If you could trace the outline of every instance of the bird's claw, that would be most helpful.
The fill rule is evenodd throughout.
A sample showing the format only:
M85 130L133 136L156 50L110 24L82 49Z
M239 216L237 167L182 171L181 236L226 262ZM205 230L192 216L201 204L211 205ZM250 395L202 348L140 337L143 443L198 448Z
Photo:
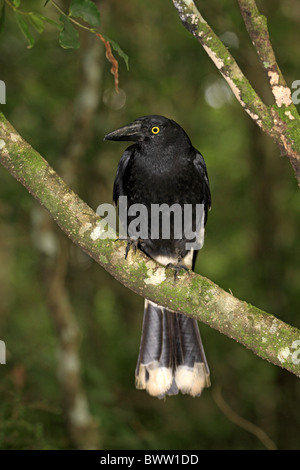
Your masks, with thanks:
M126 259L131 248L132 246L134 250L134 254L136 254L137 249L141 239L137 238L133 238L127 237L127 239L125 238L119 238L114 241L125 240L127 240L127 243L125 251L125 259Z
M170 263L166 265L166 268L170 268L174 270L174 280L176 283L177 277L178 275L181 270L186 270L184 271L189 272L189 269L183 264L179 263L175 265L176 264Z

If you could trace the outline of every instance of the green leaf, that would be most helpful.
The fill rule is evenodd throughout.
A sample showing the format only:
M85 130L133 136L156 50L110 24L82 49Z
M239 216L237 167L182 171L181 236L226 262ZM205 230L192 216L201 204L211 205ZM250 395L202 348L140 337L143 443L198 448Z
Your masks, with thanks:
M46 0L44 6L45 7L49 1L50 0Z
M43 21L48 23L56 27L60 30L64 29L63 28L63 25L60 23L58 23L53 20L52 19L42 15L39 15L39 16Z
M72 0L69 11L69 15L75 18L80 17L87 23L93 27L99 26L100 22L100 14L98 9L94 3L90 0Z
M13 2L12 2L15 7L18 8L20 7L21 1L22 0L13 0Z
M4 27L5 19L5 3L3 3L3 5L1 9L0 18L0 33L1 33Z
M129 59L128 55L124 52L116 42L112 40L109 40L110 43L112 47L119 55L124 61L126 65L127 70L129 70Z
M22 15L16 12L15 14L18 25L25 37L28 41L28 48L32 48L33 46L35 41L33 37L30 32L28 25L24 19Z
M118 43L117 43L106 36L107 35L102 34L103 38L111 44L111 46L119 55L124 61L126 65L127 70L129 70L129 58L127 54L122 50Z
M38 14L31 12L29 14L29 18L31 23L38 33L41 34L44 30L44 22L42 17Z
M63 23L63 27L60 33L59 38L59 42L61 46L62 47L66 49L68 48L72 48L76 49L80 47L79 36L78 31L74 28L69 19L61 15L60 18L60 22Z

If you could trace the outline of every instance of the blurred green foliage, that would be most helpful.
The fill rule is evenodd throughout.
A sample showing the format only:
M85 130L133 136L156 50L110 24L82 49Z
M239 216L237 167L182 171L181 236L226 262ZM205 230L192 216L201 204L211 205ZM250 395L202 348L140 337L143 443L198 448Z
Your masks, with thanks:
M116 95L109 64L104 57L103 44L93 37L103 54L95 65L102 71L97 90L99 101L81 157L76 163L74 189L94 210L101 202L111 202L113 181L119 158L127 144L104 143L103 136L108 132L144 114L163 114L179 122L205 157L211 183L212 207L207 226L205 245L198 259L197 270L233 294L299 327L300 285L299 240L300 194L288 160L280 156L277 148L251 121L224 85L217 71L202 48L182 26L171 1L104 0L100 2L101 30L116 41L129 56L130 71L120 59L120 94ZM265 449L264 444L254 435L238 426L219 408L214 391L221 387L223 398L235 413L264 430L279 449L299 449L300 409L300 382L296 377L256 357L245 348L204 325L200 325L212 377L212 387L204 392L201 398L178 396L159 401L134 388L134 372L139 344L144 301L118 283L107 273L68 242L69 261L65 281L71 304L81 329L82 377L92 413L99 420L103 449ZM7 365L0 365L0 449L66 449L72 446L63 417L60 385L57 378L57 339L48 302L55 261L55 240L63 238L58 228L50 227L56 239L49 238L50 249L41 251L41 237L47 236L47 230L36 233L36 223L40 216L38 204L4 169L0 167L0 337L7 345ZM0 79L6 83L7 103L1 107L6 116L26 140L45 157L58 172L62 168L66 147L72 133L75 100L82 85L81 67L90 39L80 30L81 46L79 50L63 50L58 45L56 32L49 23L32 49L27 49L25 40L8 11L5 27L0 37ZM272 99L253 47L247 35L237 5L228 0L197 3L203 15L218 34L222 36L244 72L267 103ZM272 41L279 64L288 83L300 78L298 45L300 12L297 0L274 0L257 3L267 17ZM27 1L25 7L57 19L50 3Z

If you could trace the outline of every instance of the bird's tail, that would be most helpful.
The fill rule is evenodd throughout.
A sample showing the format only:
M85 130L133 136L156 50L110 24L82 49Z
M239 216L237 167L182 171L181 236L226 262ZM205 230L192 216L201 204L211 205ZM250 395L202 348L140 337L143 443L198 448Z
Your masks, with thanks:
M145 307L142 334L139 355L136 370L136 388L145 389L150 395L162 398L166 395L175 395L180 391L185 394L189 394L195 397L200 395L204 387L210 387L210 375L198 327L196 320L171 311L145 299Z

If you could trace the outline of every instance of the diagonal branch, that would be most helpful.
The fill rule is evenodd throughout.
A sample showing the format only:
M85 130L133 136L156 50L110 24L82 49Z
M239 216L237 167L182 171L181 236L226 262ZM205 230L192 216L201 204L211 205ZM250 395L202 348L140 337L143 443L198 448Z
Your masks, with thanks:
M139 252L135 256L130 252L126 261L124 257L126 242L115 243L116 233L111 231L113 238L102 239L101 234L104 230L100 219L91 208L80 199L64 182L41 156L27 142L26 143L0 112L0 162L50 213L53 218L69 238L124 285L138 294L173 310L195 318L207 324L239 342L261 357L288 370L300 377L300 331L289 325L249 304L234 297L209 280L195 273L190 273L179 277L175 284L172 270L163 267Z
M239 0L244 18L251 37L256 39L255 45L267 73L276 104L268 107L257 94L226 47L214 32L197 9L193 0L173 0L174 5L184 26L201 44L231 88L238 101L256 124L274 140L279 147L282 154L287 155L293 168L300 187L300 138L299 134L300 120L296 107L292 103L290 90L287 86L277 65L275 57L270 41L265 19L259 13L253 0ZM260 39L259 33L263 35Z
M268 30L266 17L261 14L260 13L254 0L238 0L241 12L249 35L252 41L261 62L263 68L266 73L277 106L281 108L282 104L287 106L292 105L291 91L289 87L288 87L276 60L275 54L271 43Z
M190 31L203 47L222 75L229 85L237 99L245 110L256 123L265 130L268 125L270 114L268 108L263 102L252 87L247 79L239 67L234 58L203 17L196 7L192 0L173 0L174 5L178 11L181 21L188 31Z

